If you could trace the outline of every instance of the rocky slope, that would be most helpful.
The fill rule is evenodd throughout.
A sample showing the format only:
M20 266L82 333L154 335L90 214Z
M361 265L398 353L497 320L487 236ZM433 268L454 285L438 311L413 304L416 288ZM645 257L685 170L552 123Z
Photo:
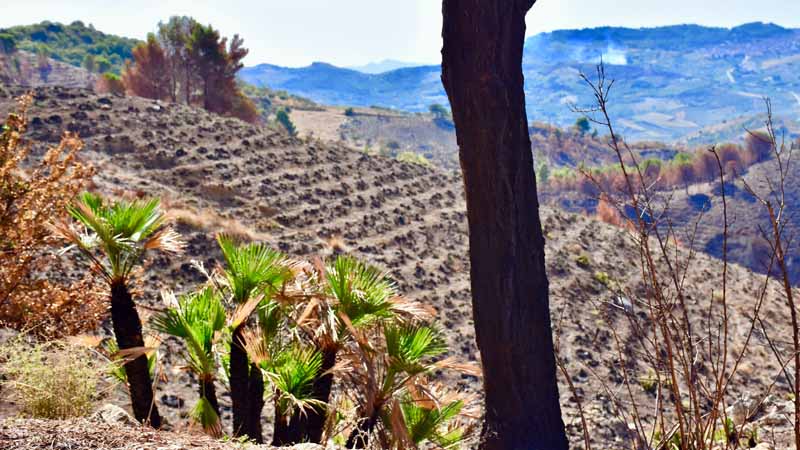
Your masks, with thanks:
M143 99L96 95L84 89L36 88L29 136L40 147L56 141L64 130L76 132L86 141L84 156L99 168L94 188L108 194L160 195L174 213L188 243L187 254L179 258L155 257L142 283L143 295L138 299L144 311L160 306L155 294L161 287L187 291L204 279L188 262L194 258L211 267L221 259L213 240L215 232L226 231L265 242L294 256L330 255L336 247L389 269L406 295L436 307L453 354L471 362L477 360L471 317L467 228L460 176L351 150L346 144L294 138L273 129L256 127L183 106L165 104ZM631 437L627 424L615 415L615 403L607 393L621 390L620 359L612 344L611 327L622 336L626 349L634 352L639 344L627 325L629 313L615 306L623 292L641 293L638 249L626 232L586 217L543 208L553 321L566 369L577 390L575 397L561 377L561 398L569 434L576 446L582 439L576 400L584 402L592 441L597 448L624 447ZM179 369L178 342L167 338L163 351L168 381L158 386L159 406L173 425L182 426L195 394L191 379ZM735 265L730 270L731 345L741 344L747 334L747 325L761 277ZM778 369L763 338L757 335L733 394L766 395ZM701 322L705 306L716 290L721 269L717 260L697 254L685 281L690 310ZM780 300L779 285L768 285L767 315L774 332L786 333L786 315ZM24 88L6 87L0 90L0 113L6 114ZM480 393L479 379L461 375L445 381L465 391ZM645 359L627 358L627 368L638 377L648 374ZM634 384L636 401L651 410L655 397ZM777 420L762 426L784 440L787 421ZM784 404L775 400L763 407L753 420L763 420ZM229 399L223 394L224 419L229 424ZM784 379L775 388L780 398L787 391Z

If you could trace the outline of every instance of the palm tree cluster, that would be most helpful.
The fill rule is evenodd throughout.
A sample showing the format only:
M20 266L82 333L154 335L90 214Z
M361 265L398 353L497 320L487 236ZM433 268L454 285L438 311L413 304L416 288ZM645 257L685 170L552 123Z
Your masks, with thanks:
M165 290L161 295L167 307L149 320L150 329L183 340L185 365L197 381L198 400L190 415L209 435L220 436L224 433L216 387L229 390L232 406L232 435L262 443L262 410L268 401L275 410L272 443L277 446L333 440L350 448L414 448L426 441L445 448L457 447L466 434L466 399L432 382L432 374L443 369L475 373L475 369L442 356L448 351L441 332L432 321L436 311L399 296L397 287L386 272L347 255L312 263L293 259L260 243L240 243L222 234L217 239L224 263L210 271L198 264L208 281L193 291L179 295ZM160 427L160 418L153 397L153 346L144 344L141 322L129 289L133 272L147 250L180 251L182 244L176 233L166 226L157 200L121 201L109 204L96 195L85 194L68 210L78 224L61 224L55 228L86 256L109 285L115 342L107 347L123 359L116 376L128 383L136 419Z

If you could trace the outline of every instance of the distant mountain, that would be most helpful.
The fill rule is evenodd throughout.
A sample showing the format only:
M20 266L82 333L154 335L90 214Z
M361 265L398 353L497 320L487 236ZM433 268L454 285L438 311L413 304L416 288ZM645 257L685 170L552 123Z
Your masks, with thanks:
M330 64L317 62L302 68L288 68L267 64L246 68L240 72L241 79L257 86L266 86L310 98L316 102L331 105L378 106L413 111L424 111L430 104L448 102L440 82L440 66L423 66L399 69L378 74L369 74L350 69L337 67Z
M369 63L365 65L349 67L350 69L369 74L378 74L403 68L419 66L421 64L412 63L389 59L385 59L383 60Z
M616 80L612 100L612 109L621 130L628 138L655 140L680 140L691 136L694 142L704 142L697 134L707 127L733 118L764 114L763 96L771 96L775 114L795 120L800 119L800 30L788 29L773 24L751 23L730 29L687 25L637 29L608 27L591 29L555 31L530 37L526 42L523 66L529 118L564 126L574 123L576 117L569 105L591 103L591 93L579 76L580 71L592 75L595 65L602 59L607 65L607 74ZM286 90L321 103L361 106L380 106L412 111L423 111L432 103L447 103L438 66L423 66L399 69L377 74L368 74L316 62L307 68L292 69L264 64L243 69L240 76L247 82Z

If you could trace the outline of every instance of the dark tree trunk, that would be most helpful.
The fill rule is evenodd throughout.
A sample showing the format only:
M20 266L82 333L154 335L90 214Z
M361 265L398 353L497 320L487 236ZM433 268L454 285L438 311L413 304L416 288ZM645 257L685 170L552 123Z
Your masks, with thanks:
M234 330L231 346L229 366L230 374L229 378L232 404L233 422L233 435L237 437L243 436L254 437L249 435L249 424L248 419L250 410L248 389L249 381L249 361L244 346L242 335L244 327L240 326Z
M350 434L345 447L349 449L365 449L369 443L369 437L376 425L380 417L380 411L383 406L377 406L373 412L369 417L363 418L359 421L356 427Z
M213 379L209 379L207 380L201 380L199 386L199 395L207 399L213 410L214 410L218 417L221 417L220 410Z
M119 349L124 350L133 348L144 347L141 322L131 295L125 283L118 281L111 284L111 312L113 328ZM156 428L161 428L161 419L154 399L153 386L148 367L147 356L143 354L124 364L126 376L128 381L134 415L137 420Z
M314 407L304 415L297 413L293 415L289 424L281 423L277 417L275 423L276 430L272 444L276 446L294 444L304 442L321 443L327 419L327 407ZM328 404L330 400L333 382L333 375L331 371L335 365L338 351L337 347L333 346L329 348L322 348L322 365L320 375L314 381L312 398ZM282 439L278 440L278 428L279 424L281 428Z
M443 56L442 79L450 101L456 128L465 187L470 240L471 284L475 330L483 367L485 396L485 415L481 449L559 450L568 446L560 409L549 309L548 284L545 271L544 239L541 228L523 86L524 80L521 67L525 32L525 16L536 0L443 0Z
M278 405L276 401L275 408L275 414L272 446L277 447L283 447L309 441L304 440L305 433L305 421L301 421L299 412L294 413L288 422L278 412Z
M248 414L248 435L251 439L260 444L263 443L261 416L264 405L264 386L263 375L260 369L255 364L251 364L248 380L249 413Z

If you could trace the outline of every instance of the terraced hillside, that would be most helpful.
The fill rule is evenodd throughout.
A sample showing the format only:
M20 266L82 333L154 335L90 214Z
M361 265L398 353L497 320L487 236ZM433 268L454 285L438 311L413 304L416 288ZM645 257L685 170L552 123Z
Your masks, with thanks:
M94 188L115 195L157 194L165 199L188 242L187 254L179 258L158 257L152 261L139 301L145 311L160 307L155 293L163 287L186 291L204 279L189 263L193 258L210 267L220 260L213 238L216 232L227 231L247 238L261 240L294 256L325 256L345 250L389 269L406 295L434 306L447 333L452 353L466 360L477 360L471 320L467 229L461 181L458 175L352 150L342 143L296 139L276 129L256 127L180 105L170 105L143 99L96 95L84 89L36 88L29 136L39 147L56 140L65 129L79 133L87 144L83 155L99 169ZM628 329L629 314L637 314L638 298L632 298L632 311L618 307L622 292L641 293L638 249L623 231L585 217L542 209L551 286L552 315L565 367L576 388L577 399L561 378L561 399L570 436L576 445L582 438L575 399L584 401L592 441L597 448L625 447L631 437L627 423L615 414L618 405L605 386L616 392L622 387L621 363L638 377L649 373L647 361L633 357L621 362L613 348L611 327L620 334L627 354L636 355L637 339ZM179 369L178 342L168 338L164 345L168 380L157 387L161 410L175 427L185 427L188 409L195 395L189 375ZM743 342L761 278L740 267L731 267L731 345ZM778 368L763 338L758 335L732 394L766 395ZM687 276L689 308L701 327L708 299L713 297L721 268L717 261L699 254ZM778 380L775 397L751 418L782 443L789 426L787 421L774 420L786 391L785 380ZM786 319L777 286L769 284L767 312L773 332L786 333ZM0 88L0 113L6 114L24 87ZM479 379L465 376L446 381L467 391L480 393ZM651 410L656 397L636 385L635 400ZM225 417L230 414L229 396L221 397Z

